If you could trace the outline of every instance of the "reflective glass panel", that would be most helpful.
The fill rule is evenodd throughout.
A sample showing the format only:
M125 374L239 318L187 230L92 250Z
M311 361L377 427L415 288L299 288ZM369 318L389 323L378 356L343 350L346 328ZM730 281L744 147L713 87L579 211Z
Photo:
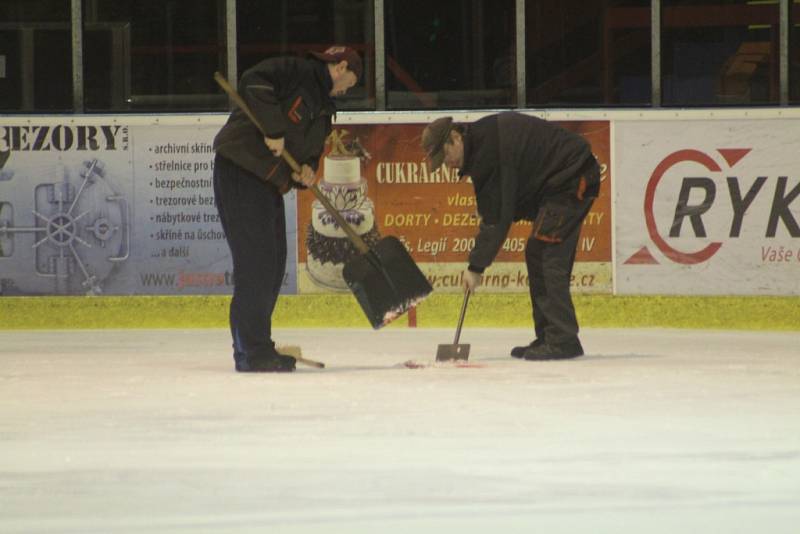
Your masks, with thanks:
M789 98L791 103L800 104L800 0L794 0L790 5L790 32L789 37L790 41L789 52L789 67L790 93Z
M510 0L385 0L385 31L387 107L391 109L456 109L510 107L515 104L515 1Z
M375 109L374 70L374 8L372 0L237 0L237 51L239 75L253 65L266 58L286 55L303 56L312 50L322 51L334 44L350 46L361 54L364 65L364 74L360 83L337 100L338 109Z
M3 0L0 4L0 112L34 112L49 111L65 112L73 109L70 8L70 0Z
M225 109L228 103L213 81L213 73L217 70L225 71L224 0L84 0L84 60L85 104L87 110L130 110L137 111L160 110L204 110Z
M533 107L619 106L650 105L651 98L651 29L649 0L526 0L526 70L527 104Z
M779 100L779 2L769 2L741 0L664 0L662 4L662 38L661 51L663 104L677 106L704 106L778 104Z

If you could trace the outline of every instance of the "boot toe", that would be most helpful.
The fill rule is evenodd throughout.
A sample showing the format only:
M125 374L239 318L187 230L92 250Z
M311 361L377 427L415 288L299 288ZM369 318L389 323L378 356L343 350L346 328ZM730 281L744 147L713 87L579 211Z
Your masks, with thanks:
M296 360L294 357L276 353L268 355L261 355L251 356L247 358L242 362L237 361L236 368L237 372L291 372L295 370L296 366Z
M529 349L534 348L540 346L543 342L543 340L536 338L529 344L525 346L519 346L513 347L510 353L512 357L517 358L523 358L525 354Z
M575 358L583 355L584 352L580 343L561 345L552 345L544 343L536 347L532 347L525 351L524 355L522 356L525 360L532 361L557 360Z

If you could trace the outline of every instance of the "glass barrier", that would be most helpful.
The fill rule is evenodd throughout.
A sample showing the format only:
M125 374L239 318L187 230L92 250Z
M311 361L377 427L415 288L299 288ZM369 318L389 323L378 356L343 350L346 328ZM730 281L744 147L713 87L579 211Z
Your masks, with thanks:
M84 4L84 60L85 104L87 111L221 110L226 108L228 102L219 92L213 79L213 72L224 68L225 52L224 0L207 0L192 2L153 0L94 0Z
M380 76L376 76L375 0L236 0L236 72L240 73L263 59L283 55L304 55L310 50L322 50L335 43L358 49L364 60L364 80L337 102L341 110L374 110L384 101L388 110L614 107L646 107L652 105L652 33L650 0L525 0L525 102L517 94L516 0L382 0L384 34ZM213 81L213 71L228 72L227 0L82 0L83 110L90 112L227 111L229 102ZM661 106L706 107L777 105L781 103L780 3L776 0L661 0L660 56ZM72 0L0 0L0 113L75 112L71 10ZM788 88L790 105L800 104L800 0L789 0Z
M527 104L532 107L629 106L646 106L651 104L651 29L649 0L526 0L526 74Z
M24 113L40 111L58 112L71 110L73 106L71 45L70 0L6 0L0 3L0 112L20 112Z
M385 29L387 108L396 110L409 109L461 109L511 107L515 102L515 0L432 1L428 0L385 0Z
M322 51L334 44L348 45L360 53L364 64L364 74L361 82L337 101L337 108L351 110L375 110L374 63L374 6L371 0L354 1L336 0L237 0L237 57L239 74L263 59L288 55L303 56L312 50Z
M780 96L778 49L779 43L779 2L729 1L722 3L717 0L664 0L662 4L662 85L663 105L671 106L778 105Z
M790 42L789 49L789 71L790 91L789 99L791 103L800 103L800 0L794 0L790 5L790 14L789 35Z

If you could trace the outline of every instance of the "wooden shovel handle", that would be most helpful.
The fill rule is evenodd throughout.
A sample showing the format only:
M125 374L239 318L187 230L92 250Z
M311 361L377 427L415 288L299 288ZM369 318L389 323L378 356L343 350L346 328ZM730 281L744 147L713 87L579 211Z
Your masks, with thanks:
M369 251L369 247L324 195L313 183L309 188L342 228L360 253L364 254ZM236 105L251 121L259 130L266 138L265 130L243 99L224 77L220 72L214 72L214 79L227 94ZM302 168L286 149L281 152L281 156L295 173L300 174Z

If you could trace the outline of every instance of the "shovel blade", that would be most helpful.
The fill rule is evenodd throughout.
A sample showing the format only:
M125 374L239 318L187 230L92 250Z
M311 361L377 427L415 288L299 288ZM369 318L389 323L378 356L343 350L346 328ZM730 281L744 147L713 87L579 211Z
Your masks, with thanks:
M437 350L436 361L468 360L470 349L470 344L440 344Z
M403 244L394 235L383 238L366 253L355 256L346 262L343 269L343 278L359 303L373 328L379 329L412 308L431 293L433 288L411 257Z

